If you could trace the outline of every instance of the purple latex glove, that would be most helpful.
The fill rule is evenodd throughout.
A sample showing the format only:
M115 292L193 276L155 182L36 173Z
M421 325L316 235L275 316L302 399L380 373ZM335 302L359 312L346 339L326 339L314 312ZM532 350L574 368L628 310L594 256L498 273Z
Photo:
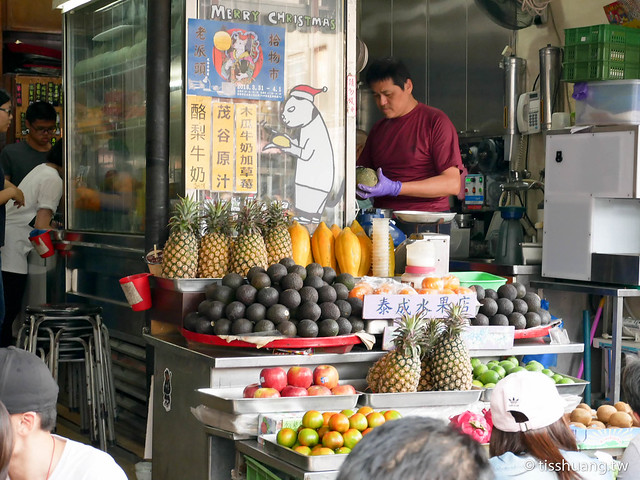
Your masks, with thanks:
M362 184L358 184L356 193L361 198L366 199L371 197L388 196L397 196L400 192L402 184L400 181L395 181L391 180L384 175L381 168L377 168L378 183L372 187Z

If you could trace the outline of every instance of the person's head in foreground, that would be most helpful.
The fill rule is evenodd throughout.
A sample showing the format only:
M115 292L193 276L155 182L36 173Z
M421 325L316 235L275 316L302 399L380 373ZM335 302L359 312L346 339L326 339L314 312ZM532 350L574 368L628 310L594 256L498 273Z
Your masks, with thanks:
M374 429L356 445L343 464L339 473L338 480L450 480L465 479L488 480L493 478L493 474L481 446L470 437L457 431L439 419L420 417L407 417L402 419L390 421Z
M0 480L6 480L8 472L9 464L13 448L13 430L10 421L10 417L3 403L0 401Z
M559 394L554 381L540 372L521 371L507 376L496 385L490 399L493 428L490 443L490 456L495 457L511 451L515 455L527 453L549 464L564 464L562 451L577 451L576 439L564 417L564 401ZM578 479L576 473L568 468L556 473L561 480Z
M622 373L622 386L625 399L633 411L636 420L640 421L640 359L629 356L626 359L627 363Z

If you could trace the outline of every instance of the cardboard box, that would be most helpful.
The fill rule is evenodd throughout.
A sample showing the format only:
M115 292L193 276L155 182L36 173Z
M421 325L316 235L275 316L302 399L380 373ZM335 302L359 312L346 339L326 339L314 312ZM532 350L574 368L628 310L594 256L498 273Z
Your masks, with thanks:
M640 428L617 428L595 429L589 429L577 428L572 426L571 428L576 438L578 448L582 450L591 450L613 448L626 448L631 440L636 436L640 434Z
M462 332L462 337L468 349L473 350L508 349L513 347L515 326L469 326Z
M295 430L301 425L304 412L296 412L294 413L270 413L260 414L258 418L258 444L263 445L263 435L276 434L281 428L291 428Z

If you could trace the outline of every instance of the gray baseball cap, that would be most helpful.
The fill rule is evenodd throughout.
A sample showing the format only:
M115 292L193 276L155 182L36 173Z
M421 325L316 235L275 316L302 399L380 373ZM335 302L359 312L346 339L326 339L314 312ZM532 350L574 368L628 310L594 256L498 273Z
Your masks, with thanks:
M0 399L5 405L10 414L22 413L31 411L40 412L56 406L59 389L48 368L39 357L27 351L13 347L0 348Z

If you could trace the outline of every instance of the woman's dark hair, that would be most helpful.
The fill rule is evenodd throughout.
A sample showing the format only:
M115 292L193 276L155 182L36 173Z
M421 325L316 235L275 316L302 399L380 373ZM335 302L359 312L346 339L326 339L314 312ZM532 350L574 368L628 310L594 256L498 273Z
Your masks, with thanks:
M431 480L451 480L464 479L491 480L494 476L482 446L470 437L454 429L439 419L424 417L408 417L387 422L371 431L354 448L340 468L338 480L417 480L427 478Z
M412 78L409 71L402 61L392 57L374 60L367 68L365 76L366 82L369 86L373 83L390 79L392 80L394 84L404 90L404 86L407 80Z
M569 463L565 461L560 449L568 451L578 451L574 434L571 431L564 416L547 427L523 432L504 432L494 426L491 436L490 445L490 457L499 456L507 452L511 452L517 455L527 453L549 464L566 465L566 468L556 472L560 480L574 480L582 478L576 472L570 469Z
M6 480L8 473L9 463L13 450L13 429L10 420L10 416L3 403L0 400L0 480Z
M11 101L11 97L9 93L4 89L0 88L0 105L2 105L10 101Z
M63 142L60 138L47 153L47 162L52 163L60 167L64 166L63 165Z
M626 355L625 359L627 363L622 373L622 384L624 396L625 399L633 411L640 414L640 360L629 355Z

